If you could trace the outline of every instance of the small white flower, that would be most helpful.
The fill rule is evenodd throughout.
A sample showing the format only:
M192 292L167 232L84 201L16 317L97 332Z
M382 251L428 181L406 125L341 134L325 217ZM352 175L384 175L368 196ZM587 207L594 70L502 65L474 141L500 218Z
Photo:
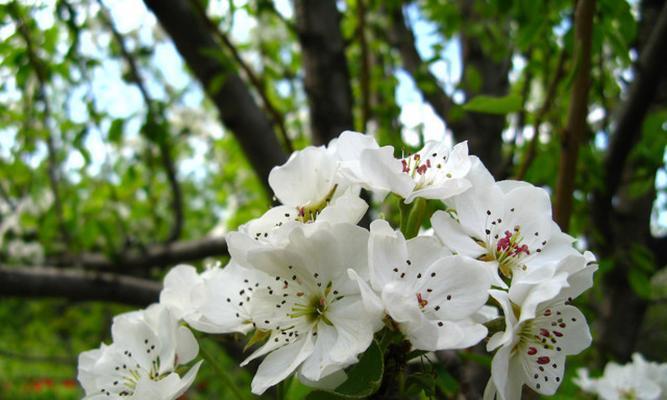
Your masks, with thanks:
M465 178L471 167L471 159L468 155L468 148L466 142L459 143L450 149L442 142L428 141L421 150L414 154L401 159L393 158L393 147L371 148L364 149L361 153L358 174L358 180L370 189L380 193L393 192L404 198L407 205L417 198L436 199L443 200L463 192L470 188L470 182Z
M362 276L367 276L367 251L368 231L351 224L332 224L317 222L313 224L296 227L289 234L288 243L282 247L263 246L250 250L247 254L247 263L271 276L271 283L254 288L249 311L256 328L268 336L267 342L244 361L243 365L259 357L267 355L259 367L252 383L252 393L261 394L269 387L283 380L297 370L306 380L318 381L356 362L358 355L367 349L372 340L374 331L380 326L380 316L365 311L357 285L348 278L346 271L351 268Z
M311 147L293 153L284 165L273 168L268 177L269 183L276 197L286 208L274 214L271 222L275 224L288 221L311 222L317 219L334 223L339 222L357 223L366 211L367 205L358 196L360 188L351 186L351 182L345 177L341 170L341 162L332 152L323 147ZM351 204L347 201L339 202L334 201L345 194L356 198L365 205L361 207L357 204ZM343 208L338 212L322 214L324 210L332 208Z
M99 349L84 352L79 355L78 378L86 393L85 399L95 400L110 399L163 400L174 400L181 396L193 382L201 363L196 363L182 378L175 372L177 367L193 360L198 352L198 345L195 338L187 328L180 325L163 305L153 305L145 310L120 315L114 318L112 329L113 344L109 345L102 344Z
M577 370L578 377L574 379L574 383L584 391L595 394L602 400L661 400L661 390L660 386L649 378L644 370L632 363L621 365L610 361L605 367L603 375L599 378L590 378L587 370L582 368Z
M369 244L370 287L352 270L349 274L359 283L367 308L372 311L385 311L397 324L410 341L415 349L430 351L471 347L486 336L487 328L473 320L488 298L489 278L482 263L466 257L451 255L435 238L422 236L406 241L401 233L393 230L385 220L377 220L372 223Z
M641 354L636 353L632 355L632 362L622 365L610 361L605 367L603 375L599 378L590 378L588 370L584 368L578 369L574 383L584 391L595 394L604 400L659 400L667 397L667 364L662 364L646 361Z
M246 333L253 328L249 310L253 290L268 283L268 277L260 271L246 269L232 261L224 268L213 267L198 275L193 266L181 265L175 267L166 275L163 289L160 296L160 303L168 307L174 316L185 321L196 330L209 333L229 333L233 332Z
M590 345L592 339L584 316L577 308L569 305L569 301L577 296L592 285L592 276L597 267L593 261L589 261L586 256L569 256L551 269L551 277L547 279L536 279L529 288L525 280L520 289L508 293L496 290L489 291L494 299L501 305L505 318L506 327L504 332L499 332L492 336L487 344L487 350L492 351L498 349L492 361L492 376L486 388L484 398L488 400L497 397L504 400L516 399L520 398L522 385L526 384L538 393L549 395L554 393L562 381L566 356L579 353Z
M479 160L475 159L472 170L467 176L473 185L471 189L447 201L454 212L437 211L432 218L432 224L436 233L443 243L455 253L489 262L494 275L494 286L507 287L495 271L508 278L529 268L560 260L569 254L579 254L572 246L573 238L561 232L558 226L552 220L550 199L545 190L526 183L512 181L494 182L493 178Z

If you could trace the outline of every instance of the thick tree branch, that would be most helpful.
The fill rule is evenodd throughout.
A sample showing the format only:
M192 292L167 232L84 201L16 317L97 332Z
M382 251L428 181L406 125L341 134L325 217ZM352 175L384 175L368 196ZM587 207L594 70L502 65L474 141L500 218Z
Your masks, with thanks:
M219 56L225 52L209 31L207 23L188 0L144 0L147 6L156 16L162 26L171 37L177 49L200 82L217 108L224 123L236 137L251 165L268 190L268 174L273 167L284 163L286 156L282 149L269 120L256 103L242 80Z
M206 238L198 240L184 241L153 245L141 250L129 250L119 255L112 257L99 253L84 253L78 256L62 257L49 261L58 266L73 265L87 269L92 269L100 271L126 271L140 269L147 269L151 267L162 267L180 263L197 261L209 257L219 257L228 255L227 243L224 238Z
M591 54L593 21L596 7L595 0L578 0L575 18L575 62L576 74L572 89L569 107L567 126L561 138L561 150L554 210L554 219L564 232L568 230L573 206L573 199L572 195L575 187L575 179L580 143L586 132L587 127L586 120L588 109L588 99L591 77Z
M219 40L228 50L236 62L243 71L245 75L261 99L265 109L271 116L279 131L281 137L286 149L290 153L294 151L290 138L289 138L282 113L274 106L256 73L253 70L243 59L240 53L227 35L221 30L213 22L207 15L205 10L200 3L200 0L189 0L200 15L202 19L206 21L207 26L212 34L216 36Z
M103 22L111 32L120 49L123 58L128 66L130 79L138 88L147 107L149 123L155 123L162 120L162 116L155 109L154 103L149 94L138 66L134 57L127 48L124 38L116 28L111 17L106 10L102 0L97 0L101 10L100 14ZM184 220L182 193L180 185L177 178L177 174L174 162L171 155L168 137L164 137L158 141L158 146L160 153L162 165L166 174L171 191L172 197L171 206L174 219L167 240L169 242L176 240L180 237Z
M664 71L667 67L667 24L667 3L662 8L654 28L641 54L635 71L636 77L629 88L627 97L618 110L615 119L615 128L611 136L611 140L605 163L606 178L604 187L606 192L602 195L598 206L602 206L607 215L611 209L611 198L618 189L626 162L632 149L641 136L641 125L655 96Z
M655 24L640 54L635 73L635 78L628 91L628 95L616 112L615 125L605 160L605 183L602 190L598 190L594 194L593 218L599 232L612 232L611 221L613 210L612 200L619 188L630 152L641 136L641 125L655 97L667 65L664 55L667 51L667 2L662 8Z
M337 9L335 0L296 0L295 5L295 12L298 37L302 51L304 74L304 84L308 99L313 142L315 144L325 144L345 130L353 129L352 102L352 94L343 38L340 27L340 15Z
M105 301L140 306L146 306L158 300L161 284L153 281L131 277L112 274L87 271L65 270L47 267L16 268L0 266L0 297L48 298L55 297L64 298L77 301Z

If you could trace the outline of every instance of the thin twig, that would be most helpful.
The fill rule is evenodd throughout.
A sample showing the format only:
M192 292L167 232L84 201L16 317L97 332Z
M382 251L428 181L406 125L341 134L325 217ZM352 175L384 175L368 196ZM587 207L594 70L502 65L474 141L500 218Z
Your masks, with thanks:
M224 32L219 29L208 16L206 12L198 0L189 0L202 19L205 21L210 32L214 34L219 40L228 50L234 59L238 64L260 97L265 108L269 113L277 126L282 140L287 151L291 153L294 149L286 129L283 116L272 103L261 82L257 75L247 63L243 59L235 46Z
M567 58L567 53L563 47L560 53L554 75L548 87L544 101L536 116L533 126L534 134L528 146L527 150L516 175L516 180L523 180L529 168L536 156L540 127L551 108L556 94L558 85L564 76L565 68L565 62Z
M25 42L27 55L38 81L38 97L44 106L43 117L43 121L46 134L48 169L48 174L49 182L54 199L54 206L57 218L59 230L67 248L71 242L71 238L65 222L64 214L61 196L58 183L60 179L59 167L57 157L57 152L52 132L55 131L52 127L50 105L47 95L46 90L48 83L48 75L44 64L37 54L29 31L21 14L21 10L15 1L9 4L9 10L16 22L19 34Z
M365 133L367 125L371 118L371 88L370 57L367 38L366 17L367 9L366 11L365 0L357 0L358 36L360 46L361 54L360 89L360 93L362 102L361 113L361 131Z
M568 119L566 128L561 138L561 150L554 209L554 219L564 232L568 230L573 207L573 196L580 143L586 132L587 128L586 120L588 108L588 99L591 77L591 62L592 30L596 4L595 0L578 0L575 17L576 59L574 66L576 70L575 79L573 83L568 113Z
M116 28L102 0L96 0L100 6L100 14L103 22L111 32L120 49L121 54L129 69L129 76L133 83L137 86L147 107L149 121L156 124L161 118L155 108L154 103L149 94L136 61L126 46L124 38ZM168 140L164 139L158 141L158 147L160 152L162 164L172 193L172 197L171 208L174 215L174 219L168 235L167 242L171 242L179 238L182 231L184 216L183 207L182 192L177 178L177 174Z

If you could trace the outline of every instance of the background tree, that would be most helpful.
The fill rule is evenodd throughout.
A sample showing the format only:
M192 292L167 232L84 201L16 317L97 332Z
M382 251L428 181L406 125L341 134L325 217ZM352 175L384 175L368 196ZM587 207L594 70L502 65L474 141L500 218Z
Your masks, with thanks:
M364 131L406 153L434 134L431 126L406 127L406 87L423 100L421 111L439 118L447 130L435 133L437 139L468 141L472 154L478 155L499 179L517 177L552 190L557 222L602 259L596 288L582 304L593 322L594 349L583 354L574 363L599 366L609 359L627 361L634 350L667 362L665 291L667 244L665 147L667 142L667 7L664 0L490 1L262 0L236 1L166 0L124 1L53 0L40 2L10 1L0 5L0 319L0 394L22 399L25 384L68 381L74 374L76 353L104 341L111 316L129 306L143 306L156 300L165 269L176 264L227 259L224 232L262 213L272 201L266 178L271 168L284 162L291 151L312 144L325 144L346 128ZM473 351L462 357L439 353L437 392L443 395L479 396L485 382L484 359ZM247 383L247 373L233 368L241 354L232 340L217 350L222 366L231 368L236 383ZM203 385L192 391L195 399L224 391L204 373ZM75 390L64 387L58 396L76 398ZM567 382L560 392L564 397L577 392Z

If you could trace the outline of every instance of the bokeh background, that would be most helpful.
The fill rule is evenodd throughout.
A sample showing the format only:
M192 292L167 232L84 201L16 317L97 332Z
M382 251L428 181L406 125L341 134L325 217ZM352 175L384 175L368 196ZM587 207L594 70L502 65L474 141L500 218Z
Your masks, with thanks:
M587 366L595 376L609 359L625 363L636 350L655 361L667 362L667 157L667 6L665 0L415 0L208 0L0 0L0 399L77 399L83 396L76 382L76 355L109 340L110 319L117 313L142 307L156 300L162 276L173 264L226 262L225 233L265 211L273 201L266 181L269 169L285 161L292 150L326 143L345 129L363 131L396 148L398 154L411 152L426 140L466 141L498 179L525 179L552 192L557 223L578 239L577 248L593 250L601 260L595 287L578 301L590 321L595 343L588 351L568 360L567 377L555 398L586 398L570 381L577 367ZM438 398L479 398L490 357L471 351L440 355L441 362L436 365ZM251 371L239 369L239 343L233 337L205 343L241 390L248 392ZM233 399L210 367L204 367L187 399ZM306 391L294 382L289 397L299 399Z

